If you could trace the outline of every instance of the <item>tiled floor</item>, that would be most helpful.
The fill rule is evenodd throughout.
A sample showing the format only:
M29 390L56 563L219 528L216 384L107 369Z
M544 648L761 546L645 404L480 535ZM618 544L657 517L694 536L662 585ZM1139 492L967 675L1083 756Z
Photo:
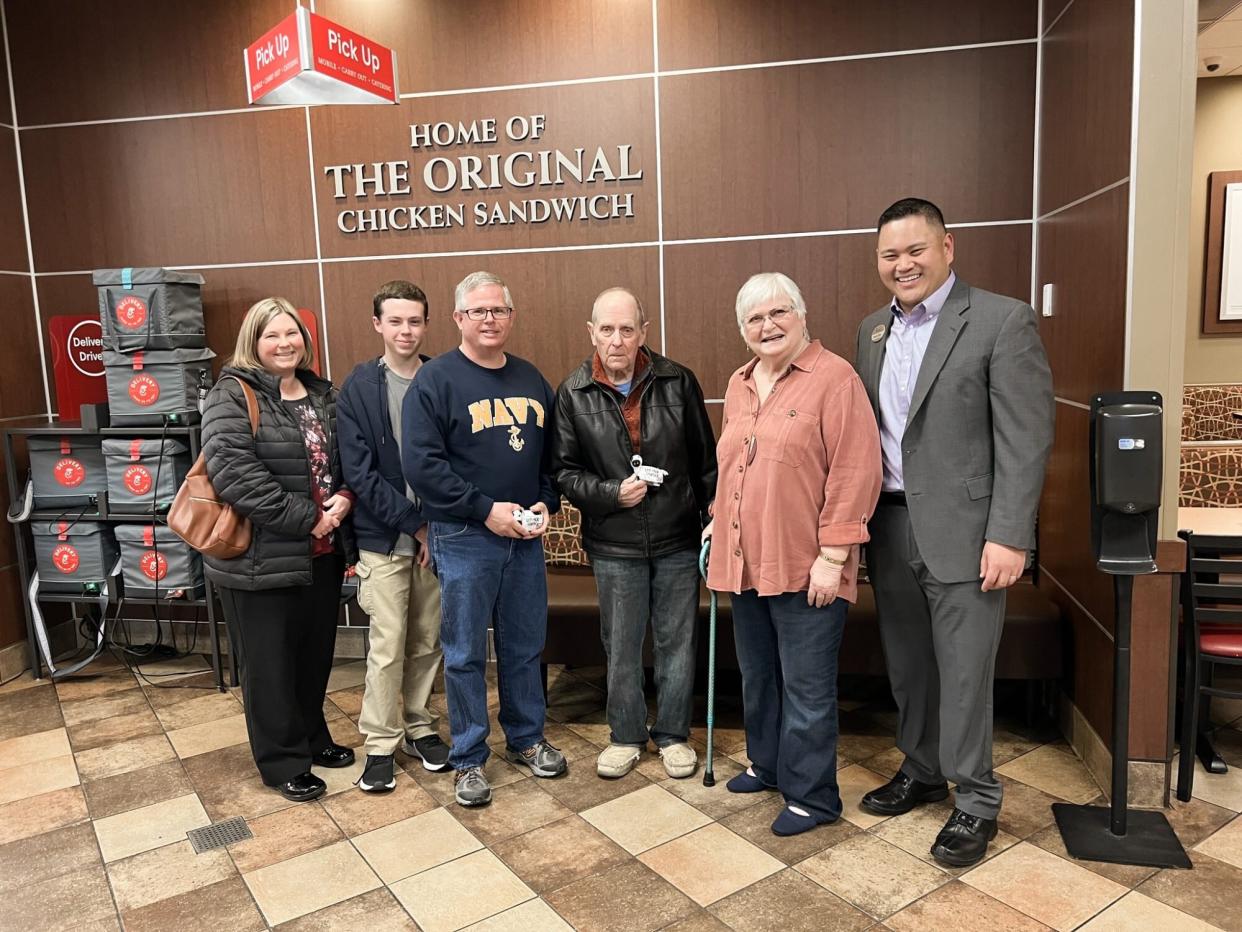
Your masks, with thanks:
M351 786L360 767L324 772L330 794L311 804L292 805L261 784L250 760L239 696L214 692L196 663L170 669L155 688L107 660L94 676L54 685L23 679L0 687L0 929L295 929L550 930L851 930L1242 929L1242 706L1219 702L1217 746L1235 767L1224 777L1197 776L1195 800L1170 815L1197 868L1193 871L1163 871L1071 861L1052 822L1051 802L1098 799L1098 787L1064 744L1002 718L996 733L996 762L1007 791L1000 833L984 863L968 871L945 871L931 860L927 847L949 811L943 804L884 820L858 810L859 795L886 780L901 759L892 744L893 711L880 702L843 701L840 780L847 808L841 821L795 838L776 838L768 829L781 804L772 794L731 795L722 784L747 763L735 708L722 705L716 737L718 786L667 779L654 754L621 781L596 778L593 758L607 739L599 670L553 670L548 735L572 761L567 778L539 781L493 756L488 768L495 790L493 806L468 812L452 804L452 776L430 774L404 756L395 793L366 796ZM336 740L355 747L363 667L342 662L334 672L326 710ZM233 816L244 816L255 838L195 856L185 831ZM703 754L703 731L692 736Z

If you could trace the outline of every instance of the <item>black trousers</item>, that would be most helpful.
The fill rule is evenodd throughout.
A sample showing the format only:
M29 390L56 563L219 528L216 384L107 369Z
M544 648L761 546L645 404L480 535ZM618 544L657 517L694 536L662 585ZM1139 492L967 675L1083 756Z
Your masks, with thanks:
M310 769L312 755L333 743L322 712L332 663L344 566L342 558L334 554L314 558L312 585L253 591L224 587L218 589L228 628L232 647L238 654L246 719L252 754L264 783L277 786Z

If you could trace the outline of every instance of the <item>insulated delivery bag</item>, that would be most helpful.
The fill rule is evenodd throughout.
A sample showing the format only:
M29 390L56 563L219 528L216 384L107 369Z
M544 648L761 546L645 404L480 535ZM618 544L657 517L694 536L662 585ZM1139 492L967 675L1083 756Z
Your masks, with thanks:
M207 346L201 297L202 276L195 273L178 272L160 268L96 269L92 277L98 293L99 309L105 347L120 352L128 353L143 350L197 349Z
M179 592L191 595L204 585L201 557L165 525L143 525L119 525L115 527L115 535L120 548L121 572L126 596L141 598L172 598Z
M38 521L31 524L37 566L41 582L41 588L56 591L86 592L90 586L96 589L102 586L116 565L118 554L118 547L111 528L104 523L85 521Z
M190 465L187 445L172 438L108 439L103 440L102 449L107 472L108 507L110 511L149 514L166 510L171 504Z
M27 441L32 479L34 504L35 509L79 508L90 504L91 499L107 489L107 476L99 438L75 434L58 436L30 436Z
M127 355L104 347L104 362L111 422L113 426L159 425L165 423L196 423L199 419L198 404L200 389L204 392L211 383L211 360L216 355L209 349L182 349L139 351Z

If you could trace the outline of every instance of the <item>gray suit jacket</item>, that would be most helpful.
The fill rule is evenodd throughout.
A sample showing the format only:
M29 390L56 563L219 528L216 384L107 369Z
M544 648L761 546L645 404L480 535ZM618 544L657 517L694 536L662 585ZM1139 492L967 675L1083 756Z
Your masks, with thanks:
M977 579L984 540L1028 549L1034 546L1034 522L1053 436L1054 416L1051 374L1032 308L1023 302L968 286L959 276L938 316L916 382L902 444L904 481L910 518L918 549L931 574L942 582L963 582ZM879 421L879 388L886 343L893 319L889 304L866 317L858 330L856 365Z

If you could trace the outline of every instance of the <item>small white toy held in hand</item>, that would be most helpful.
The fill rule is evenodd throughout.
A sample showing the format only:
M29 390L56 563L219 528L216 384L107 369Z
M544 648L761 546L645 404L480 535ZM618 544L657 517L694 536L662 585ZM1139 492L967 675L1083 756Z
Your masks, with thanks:
M668 474L667 470L643 464L641 455L634 454L631 458L631 463L634 469L634 476L652 486L660 486Z
M513 509L513 516L525 531L534 531L539 529L543 523L543 515L532 510L528 509Z

